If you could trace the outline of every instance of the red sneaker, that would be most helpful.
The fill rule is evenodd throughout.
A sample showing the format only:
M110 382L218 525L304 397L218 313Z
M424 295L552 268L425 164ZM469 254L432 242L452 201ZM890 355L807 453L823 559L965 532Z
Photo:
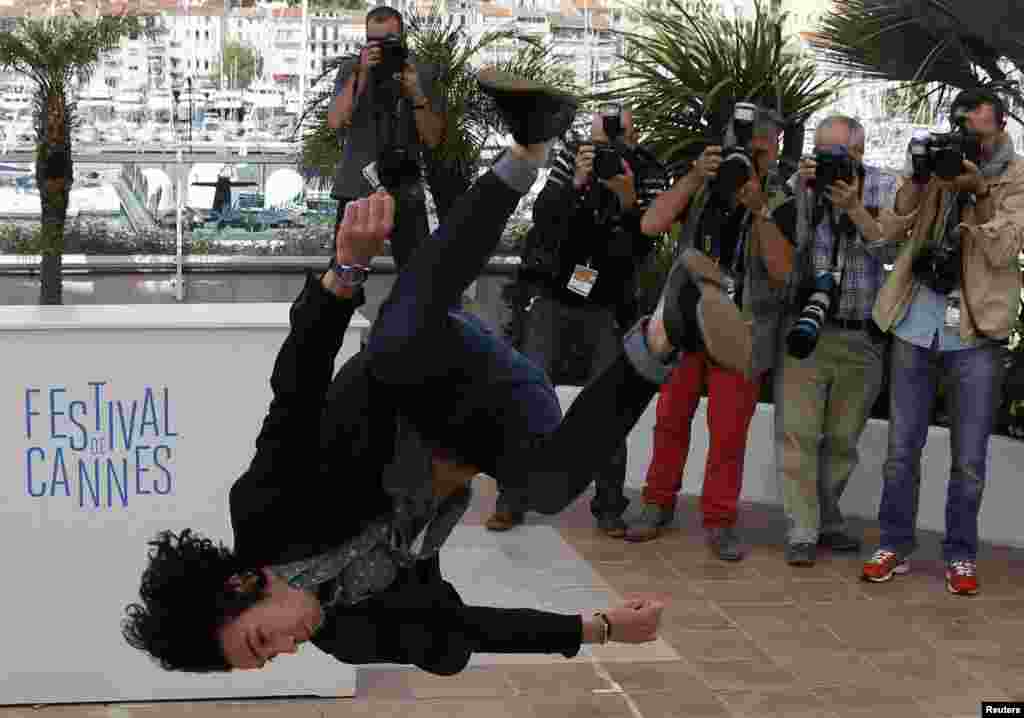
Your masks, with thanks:
M946 586L949 593L960 595L973 595L978 593L978 584L976 562L967 560L949 561L946 570Z
M895 552L879 548L870 559L864 563L862 571L862 579L874 582L884 582L890 580L894 574L906 574L909 570L909 564L906 559L901 559Z

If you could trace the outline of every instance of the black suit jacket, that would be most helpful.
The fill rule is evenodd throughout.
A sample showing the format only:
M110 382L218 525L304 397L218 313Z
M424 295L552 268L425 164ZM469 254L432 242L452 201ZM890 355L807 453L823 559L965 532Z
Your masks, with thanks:
M316 276L308 272L305 286L290 310L291 329L277 357L271 379L273 398L256 441L256 452L250 467L230 490L229 499L236 554L245 566L255 568L291 562L322 553L359 534L365 522L392 511L392 499L382 486L383 471L394 459L396 403L389 389L373 379L363 352L346 362L332 383L333 366L353 313L365 300L361 292L351 299L339 299L322 288ZM569 658L578 654L582 633L582 617L531 610L465 606L454 588L441 577L437 556L400 573L394 585L357 606L334 610L313 641L321 649L348 663L407 663L444 676L461 671L473 652L561 653Z

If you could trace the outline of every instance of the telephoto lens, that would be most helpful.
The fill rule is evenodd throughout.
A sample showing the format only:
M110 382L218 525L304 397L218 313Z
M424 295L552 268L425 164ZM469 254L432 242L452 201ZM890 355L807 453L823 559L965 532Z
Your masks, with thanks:
M833 276L829 271L818 275L811 286L806 290L810 295L807 299L800 315L788 332L786 337L787 349L790 355L798 359L805 359L812 354L819 340L821 328L831 310L836 286Z

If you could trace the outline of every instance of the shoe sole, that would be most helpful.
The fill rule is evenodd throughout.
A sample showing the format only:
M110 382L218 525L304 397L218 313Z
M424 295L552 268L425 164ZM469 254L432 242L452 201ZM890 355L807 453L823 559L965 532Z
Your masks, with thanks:
M744 374L749 377L752 373L752 350L753 346L751 329L742 316L739 309L724 289L724 278L718 265L706 255L689 247L680 258L683 266L697 285L701 293L696 312L698 325L704 344L710 357L724 367Z
M960 591L954 590L947 578L946 585L947 591L951 594L955 595L972 596L978 594L978 588L971 591Z
M877 583L886 582L890 580L896 575L904 575L910 571L909 565L905 564L901 564L897 566L887 574L881 577L872 577L862 573L861 577L864 580Z

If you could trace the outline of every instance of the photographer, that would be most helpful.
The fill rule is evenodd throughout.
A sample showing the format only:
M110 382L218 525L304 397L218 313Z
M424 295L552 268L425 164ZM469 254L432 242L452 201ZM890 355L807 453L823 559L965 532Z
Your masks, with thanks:
M879 213L894 208L896 178L862 164L865 142L864 126L850 117L838 115L826 118L816 129L814 158L802 160L796 178L798 251L792 285L796 287L787 323L786 347L776 379L775 398L777 466L788 523L785 558L790 565L814 565L818 546L826 546L835 551L858 551L861 540L848 535L838 502L858 462L858 442L883 384L886 341L870 317L883 278L883 264L892 261L900 243L883 241Z
M888 455L884 468L884 489L879 512L881 546L863 566L862 578L878 583L910 569L906 559L916 548L915 527L919 496L921 453L927 439L939 376L946 380L951 409L950 437L952 461L946 505L946 536L943 544L947 590L955 594L977 593L978 516L986 477L988 444L997 408L1002 346L1019 311L1021 280L1018 260L1024 232L1024 163L1015 153L1011 139L1005 132L1005 108L999 96L985 89L960 92L951 106L953 133L913 142L909 177L897 193L896 212L909 237L877 299L873 315L880 328L893 334Z
M342 218L343 209L349 201L367 196L375 189L364 175L364 169L375 162L383 185L396 199L398 220L391 241L392 254L398 266L403 266L420 239L429 233L419 162L423 147L434 148L440 143L443 131L443 95L438 85L436 68L408 60L402 15L390 7L376 7L366 15L366 44L358 58L349 59L340 66L335 81L335 97L328 108L328 125L338 131L339 142L344 142L343 156L336 169L332 196L339 201L335 235Z
M774 112L744 104L748 114L741 125L738 104L725 146L708 146L686 175L660 196L643 218L643 232L652 235L665 231L682 215L686 214L676 251L693 248L707 254L731 278L735 289L733 296L753 334L752 376L716 364L705 350L686 354L661 390L657 405L653 455L643 493L643 511L627 532L628 541L652 540L672 521L689 449L691 424L705 384L708 392L708 419L710 438L701 502L702 520L712 552L722 560L740 560L743 555L736 526L748 427L757 403L762 379L774 364L784 287L792 267L795 213L789 191L775 173L783 120ZM739 127L746 139L737 142L735 136L740 135Z
M558 382L559 364L578 351L586 382L599 374L614 358L634 308L637 268L653 248L653 241L640 231L640 217L666 184L664 170L651 154L638 145L631 112L609 106L593 118L590 142L575 149L563 148L554 157L549 177L533 208L534 227L527 239L519 280L529 285L533 294L525 320L523 352ZM626 473L626 447L624 441L612 462L595 476L596 494L590 507L600 529L611 537L622 538L626 528L622 515L629 503L623 492ZM523 522L526 513L502 492L493 515L485 525L492 530L507 530Z

